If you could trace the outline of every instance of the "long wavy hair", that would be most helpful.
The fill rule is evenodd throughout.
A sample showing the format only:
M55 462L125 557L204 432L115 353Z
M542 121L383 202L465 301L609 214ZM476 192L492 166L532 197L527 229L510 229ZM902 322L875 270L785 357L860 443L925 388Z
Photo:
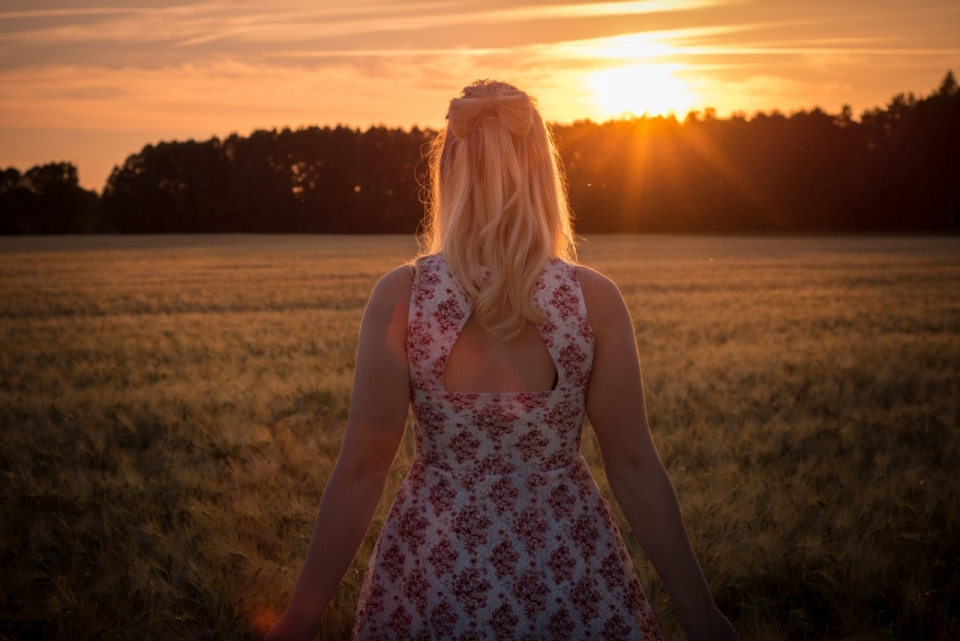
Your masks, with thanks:
M546 317L533 301L538 278L547 262L555 257L574 262L576 258L574 240L561 165L554 141L531 96L507 83L482 79L463 89L461 96L450 101L446 125L434 140L429 153L430 186L419 260L426 256L441 252L460 286L474 302L474 313L485 332L506 339L518 335L527 320L539 324Z

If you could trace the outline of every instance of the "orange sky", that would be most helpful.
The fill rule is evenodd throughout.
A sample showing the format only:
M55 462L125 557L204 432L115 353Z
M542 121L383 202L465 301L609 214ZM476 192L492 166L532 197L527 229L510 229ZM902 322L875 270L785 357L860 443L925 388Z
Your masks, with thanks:
M72 0L5 0L0 7L0 165L24 169L41 162L66 159L78 165L83 186L100 190L113 166L151 141L222 136L262 128L342 123L365 128L371 124L439 126L448 100L473 78L492 77L514 82L538 96L547 119L564 122L587 117L600 121L625 112L678 113L713 105L722 117L730 112L821 107L834 113L847 103L857 112L886 103L898 91L931 92L949 68L960 73L960 4L955 0L806 0L802 2L747 0L644 0L631 2L495 1L462 2L358 0L186 1L149 0L110 4Z

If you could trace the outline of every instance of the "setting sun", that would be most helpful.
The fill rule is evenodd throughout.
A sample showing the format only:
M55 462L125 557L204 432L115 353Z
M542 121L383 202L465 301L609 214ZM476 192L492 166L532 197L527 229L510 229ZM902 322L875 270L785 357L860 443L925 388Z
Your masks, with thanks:
M682 114L692 106L694 97L685 84L673 74L674 67L670 65L635 65L597 71L591 76L590 83L595 94L594 98L599 107L608 115L613 116L628 113L636 115L665 115L670 112Z

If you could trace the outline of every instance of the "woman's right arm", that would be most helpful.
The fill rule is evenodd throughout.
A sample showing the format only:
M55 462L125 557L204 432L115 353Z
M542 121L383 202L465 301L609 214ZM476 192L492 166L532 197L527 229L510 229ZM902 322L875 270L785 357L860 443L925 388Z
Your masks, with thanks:
M587 413L599 444L609 484L635 535L682 614L688 638L692 641L735 641L738 637L729 622L718 610L690 545L673 485L660 460L652 439L646 417L639 361L631 318L618 289L610 280L591 270L579 268L587 310L595 338L595 355L587 396Z
M365 536L383 491L387 475L403 435L409 403L410 385L406 353L406 329L413 272L406 266L390 272L378 282L365 309L361 327L349 416L341 452L323 493L311 541L287 611L268 633L266 639L273 641L298 639L312 640L316 634L323 611L331 600Z

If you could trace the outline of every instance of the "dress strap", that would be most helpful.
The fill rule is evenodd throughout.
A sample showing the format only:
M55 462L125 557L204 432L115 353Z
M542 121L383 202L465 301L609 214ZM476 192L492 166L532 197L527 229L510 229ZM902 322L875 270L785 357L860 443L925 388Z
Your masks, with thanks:
M442 255L436 254L424 258L420 261L412 290L407 332L407 355L413 387L434 390L443 390L442 379L443 369L450 351L472 311L472 302L457 284Z
M556 388L585 387L589 381L594 353L594 335L588 318L579 276L573 264L555 258L548 263L538 282L534 302L546 313L547 319L537 327L557 367L559 379Z

